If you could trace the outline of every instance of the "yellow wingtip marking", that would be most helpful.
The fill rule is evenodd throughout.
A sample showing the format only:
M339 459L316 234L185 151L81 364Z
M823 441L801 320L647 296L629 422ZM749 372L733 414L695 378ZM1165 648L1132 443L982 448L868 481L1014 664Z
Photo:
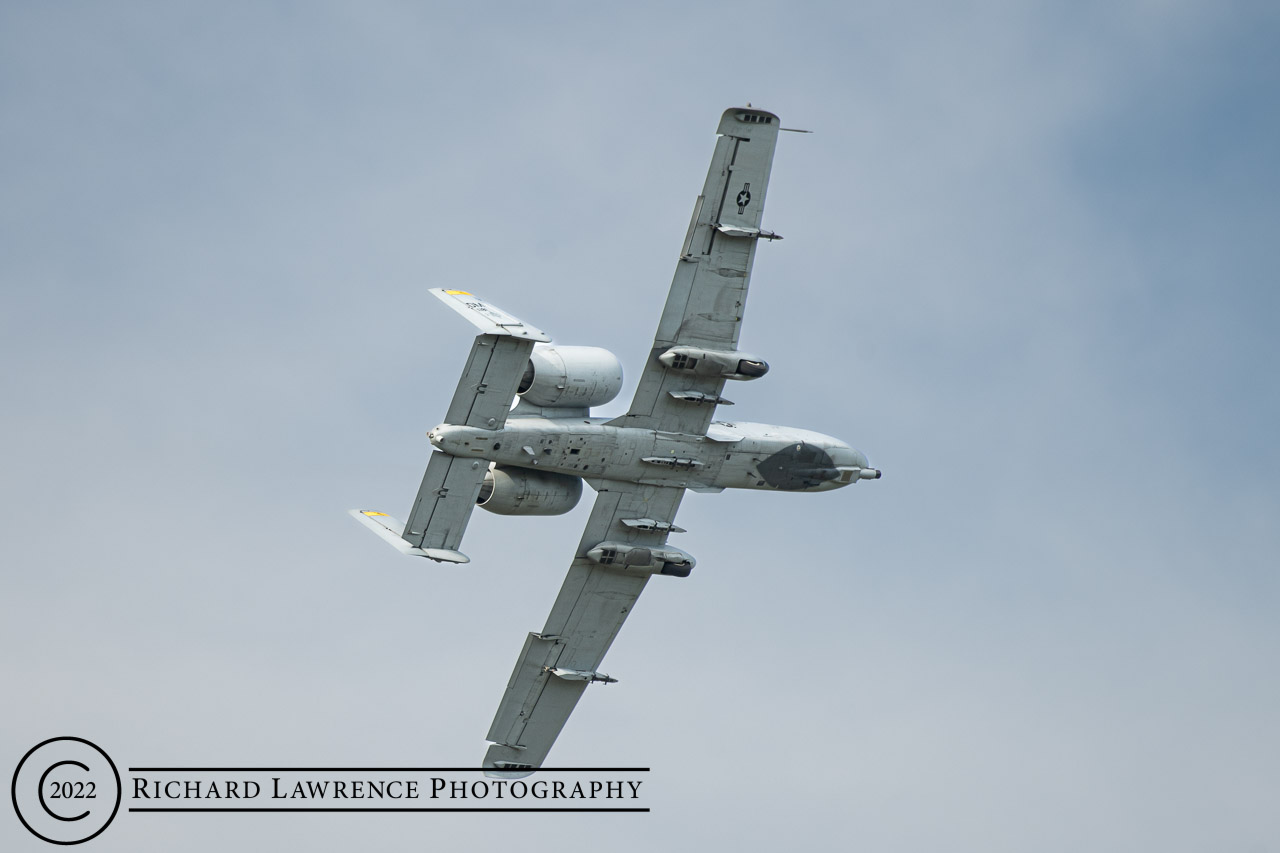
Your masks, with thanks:
M383 512L373 511L362 511L362 514L369 516L387 516L388 514Z
M445 293L451 295L465 295L472 296L469 292L458 290L446 290Z

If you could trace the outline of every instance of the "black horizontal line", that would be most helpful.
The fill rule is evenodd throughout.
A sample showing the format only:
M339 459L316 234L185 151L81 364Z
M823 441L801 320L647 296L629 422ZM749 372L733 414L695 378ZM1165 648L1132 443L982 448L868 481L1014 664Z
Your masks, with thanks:
M268 774L275 771L284 774L357 774L462 774L466 772L487 771L496 774L523 774L527 772L570 772L581 775L587 772L603 772L607 774L647 774L649 767L128 767L131 774L170 772L177 774L208 774L213 771L222 774Z
M648 807L366 807L327 807L307 808L285 807L217 807L213 808L183 807L162 808L154 807L130 807L127 811L156 813L165 812L197 813L202 812L238 813L265 812L279 813L284 812L341 812L345 813L368 812L386 813L391 812L574 812L646 813L651 811Z

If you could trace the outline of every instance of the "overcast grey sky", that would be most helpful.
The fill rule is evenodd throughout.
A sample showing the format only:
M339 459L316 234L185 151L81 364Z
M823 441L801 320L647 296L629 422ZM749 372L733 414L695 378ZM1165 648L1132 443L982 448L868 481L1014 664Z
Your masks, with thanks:
M649 766L647 816L119 816L94 850L466 845L470 849L774 849L824 845L891 851L1273 851L1280 845L1280 735L1277 435L1280 17L1270 3L822 4L6 3L0 6L0 411L3 671L0 767L53 735L87 736L124 764L473 765L525 633L542 625L587 516L586 503L564 518L473 518L462 569L402 559L343 514L355 505L406 513L473 331L424 292L435 285L471 289L565 342L609 346L629 370L622 411L653 333L723 108L751 101L814 135L782 135L764 222L787 238L759 251L741 345L774 365L767 379L734 387L728 418L792 424L840 436L866 452L885 478L834 493L689 495L679 517L696 572L651 583L605 663L621 683L589 691L550 758L557 765ZM10 816L0 821L0 848L42 849Z

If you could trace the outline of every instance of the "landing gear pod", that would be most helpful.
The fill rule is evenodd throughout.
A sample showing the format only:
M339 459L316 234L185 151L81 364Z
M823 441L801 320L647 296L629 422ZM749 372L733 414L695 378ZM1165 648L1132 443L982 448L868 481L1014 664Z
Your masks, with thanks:
M586 557L597 564L625 569L648 571L682 577L687 577L696 563L693 557L680 549L665 545L657 547L647 547L615 542L603 542L588 551Z
M669 370L705 376L720 376L735 380L751 380L765 375L769 369L767 362L747 353L710 350L687 346L675 346L658 355L658 361Z

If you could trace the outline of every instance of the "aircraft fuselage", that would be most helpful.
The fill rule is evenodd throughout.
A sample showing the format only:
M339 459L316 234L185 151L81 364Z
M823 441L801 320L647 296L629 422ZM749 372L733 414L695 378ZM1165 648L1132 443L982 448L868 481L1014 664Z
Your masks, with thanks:
M592 479L603 479L706 490L733 488L794 491L826 491L879 475L863 454L831 436L796 428L739 422L715 422L706 436L672 433L609 425L607 418L578 417L570 418L518 417L508 419L504 428L496 430L441 424L427 435L436 448L453 456Z

